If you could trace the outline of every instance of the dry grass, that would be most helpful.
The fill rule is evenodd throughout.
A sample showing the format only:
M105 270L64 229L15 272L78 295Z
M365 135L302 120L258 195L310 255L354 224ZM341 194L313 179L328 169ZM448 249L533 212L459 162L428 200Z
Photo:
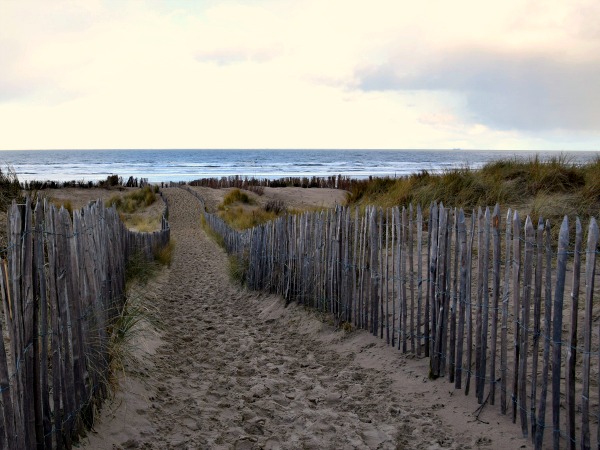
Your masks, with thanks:
M126 281L127 285L125 302L122 309L114 322L108 329L109 340L107 346L110 364L109 377L106 382L111 393L119 389L119 379L126 375L127 368L136 365L136 355L139 351L139 339L149 326L153 329L161 329L160 324L157 319L158 315L151 304L147 300L145 293L149 282L157 276L162 267L170 265L174 244L172 240L165 248L154 253L154 260L149 260L141 253L134 254L127 263L126 270Z
M223 237L212 229L208 224L204 216L201 216L201 226L204 232L212 238L221 248L225 248L225 242Z
M241 206L232 206L218 212L218 215L232 227L239 230L247 229L267 222L276 219L277 215L274 211L268 212L260 208L245 208Z
M113 393L118 389L120 376L124 375L126 366L133 360L134 346L133 342L140 329L140 325L144 322L149 322L152 320L148 309L140 298L134 296L127 298L121 311L115 322L109 330L109 334L108 351L110 364L108 386Z
M440 174L431 174L425 171L398 179L387 178L367 180L354 186L353 190L347 196L347 205L377 205L385 207L413 204L429 205L433 201L441 201L447 205L469 209L481 206L491 206L498 203L503 207L517 208L522 215L542 216L554 223L558 222L564 215L586 217L597 215L600 208L600 158L586 165L575 165L565 156L559 156L543 162L538 158L527 160L508 159L496 161L488 164L479 170L464 168L446 171Z
M228 267L229 271L229 276L232 281L240 285L244 285L246 281L246 275L248 271L248 267L246 267L247 258L243 258L241 259L233 255L229 255L229 263Z
M152 205L156 200L157 187L147 186L141 189L136 190L124 196L116 195L111 197L107 202L108 205L114 205L120 213L134 213L145 207Z
M164 266L170 267L172 262L174 249L175 247L175 242L173 238L171 238L166 246L159 248L155 249L154 254L155 261Z
M251 228L275 219L280 214L284 213L286 209L284 204L280 202L278 210L267 206L260 206L247 194L239 189L233 189L227 193L223 199L222 203L218 205L218 215L233 228L240 230Z
M158 187L147 186L142 189L136 189L125 195L114 195L107 200L107 205L114 205L119 213L120 217L123 222L129 229L141 232L152 232L160 229L163 210L162 202L157 202L157 195Z
M225 196L222 203L223 206L227 206L236 203L251 204L253 203L248 195L239 189L233 189L227 194Z
M161 217L155 215L151 216L140 214L120 214L121 219L129 229L134 230L140 232L150 232L155 231L160 229L161 223Z

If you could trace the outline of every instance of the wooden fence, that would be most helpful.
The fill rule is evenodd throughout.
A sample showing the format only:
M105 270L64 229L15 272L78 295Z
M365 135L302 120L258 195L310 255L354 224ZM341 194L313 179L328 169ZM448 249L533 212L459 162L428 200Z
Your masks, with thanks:
M517 211L501 214L498 207L468 213L433 203L425 215L420 207L381 209L368 206L363 214L356 209L340 207L333 210L284 216L274 221L241 233L231 229L219 218L205 212L208 223L223 237L228 252L236 254L246 269L245 279L248 287L278 293L287 299L333 314L337 324L365 329L405 353L430 358L430 378L443 377L467 395L473 394L480 405L494 405L520 425L523 437L529 437L537 448L600 447L600 374L598 308L594 309L598 228L595 218L589 221L586 246L580 221L570 225L566 216L556 241L549 222L539 219L536 226L528 216L523 223ZM566 302L565 291L571 291Z
M284 177L277 179L259 178L237 175L232 176L215 178L204 178L191 181L187 184L191 186L198 186L214 188L237 188L249 190L253 190L258 187L291 187L314 188L327 188L349 190L356 184L363 184L366 180L359 180L349 176L335 175L323 177L311 176L313 177Z
M0 411L0 449L71 448L73 440L82 434L85 427L91 426L95 409L106 396L109 365L108 345L114 325L123 308L125 288L125 266L129 257L136 252L151 256L153 249L166 244L170 236L168 223L164 217L161 231L153 233L138 233L127 230L114 208L106 208L98 202L73 213L73 218L63 207L59 210L47 202L37 204L34 209L28 199L25 205L13 204L9 212L9 244L0 263L0 292L4 307L0 322L0 390L2 404Z

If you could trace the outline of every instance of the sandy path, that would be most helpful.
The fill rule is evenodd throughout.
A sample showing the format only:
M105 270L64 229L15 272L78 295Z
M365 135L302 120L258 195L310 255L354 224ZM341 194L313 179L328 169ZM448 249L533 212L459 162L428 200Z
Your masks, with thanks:
M193 197L182 189L165 189L170 205L170 218L176 250L172 266L155 284L155 305L164 328L159 346L148 345L148 358L141 358L126 381L115 405L106 407L102 419L86 442L87 448L245 448L249 449L352 448L511 448L528 447L528 441L517 437L519 428L494 412L480 417L491 425L474 420L475 400L456 393L450 384L442 380L431 382L426 379L426 360L411 361L364 332L349 333L337 332L317 318L315 313L294 305L285 308L280 298L244 290L228 281L227 256L200 228L200 214Z

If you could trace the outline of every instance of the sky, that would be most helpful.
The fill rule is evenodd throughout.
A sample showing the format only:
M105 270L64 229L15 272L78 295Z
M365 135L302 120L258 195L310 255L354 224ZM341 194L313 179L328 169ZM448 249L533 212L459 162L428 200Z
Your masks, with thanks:
M180 148L340 148L415 149L600 150L600 3L596 0L505 0L499 3L477 0L360 0L246 0L242 1L190 0L115 0L53 1L0 0L0 150L15 149Z

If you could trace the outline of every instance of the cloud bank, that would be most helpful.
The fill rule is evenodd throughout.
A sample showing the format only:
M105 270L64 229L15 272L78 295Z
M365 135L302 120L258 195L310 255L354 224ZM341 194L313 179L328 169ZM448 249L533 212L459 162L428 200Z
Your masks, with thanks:
M405 71L403 64L389 63L362 69L357 74L360 88L367 91L414 90L451 92L464 96L467 108L472 118L493 128L514 129L537 132L551 130L598 131L600 122L600 90L595 88L600 76L600 59L588 61L571 61L544 54L516 54L479 50L469 50L440 55L439 59L428 62L417 70Z
M511 0L496 4L471 0L410 2L402 0L379 0L372 4L351 0L168 1L90 0L85 2L24 0L0 4L0 149L25 148L401 148L588 149L599 148L600 93L594 88L600 69L600 28L597 24L600 8L596 1L533 1Z

